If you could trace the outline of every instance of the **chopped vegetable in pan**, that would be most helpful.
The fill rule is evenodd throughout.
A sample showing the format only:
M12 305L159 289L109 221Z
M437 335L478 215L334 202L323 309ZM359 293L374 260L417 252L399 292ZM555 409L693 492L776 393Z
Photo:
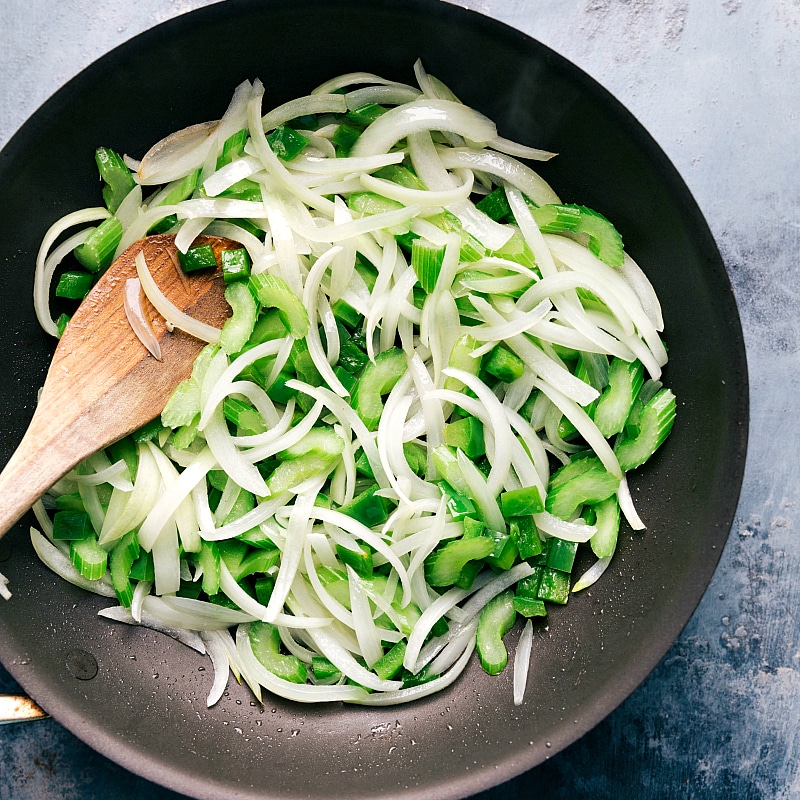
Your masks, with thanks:
M660 379L667 360L658 301L646 277L624 249L620 233L596 210L562 200L530 164L554 155L501 138L493 122L460 101L417 63L417 87L362 73L339 76L304 96L267 111L260 81L240 85L222 119L171 134L136 162L102 147L97 153L106 207L75 212L53 226L41 248L35 291L37 315L54 336L69 322L51 317L50 286L58 273L59 305L80 300L97 275L130 244L153 232L174 232L183 271L221 267L232 315L221 331L170 316L140 256L128 314L143 344L158 358L140 301L140 289L171 322L209 342L157 421L83 462L35 507L43 533L31 531L38 555L62 577L117 601L102 614L118 621L152 626L210 655L216 675L207 703L219 700L231 669L260 699L263 689L300 702L344 701L379 705L411 701L442 689L457 679L474 652L490 675L505 669L514 622L527 618L515 655L514 703L522 703L534 633L551 609L599 578L612 560L623 517L634 531L644 527L633 505L626 477L658 451L674 424L676 400ZM218 266L212 250L193 244L200 233L216 234L240 243ZM63 231L88 225L59 244Z

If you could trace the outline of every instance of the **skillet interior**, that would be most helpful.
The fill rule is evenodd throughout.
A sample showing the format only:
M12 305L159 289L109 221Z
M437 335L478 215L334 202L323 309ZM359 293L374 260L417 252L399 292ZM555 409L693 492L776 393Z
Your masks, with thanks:
M0 647L7 670L55 717L92 747L149 779L196 797L373 797L377 794L426 798L462 797L506 780L571 743L617 706L653 668L686 623L711 578L732 520L742 476L747 431L747 377L741 329L727 275L705 222L682 181L652 139L614 99L579 70L525 35L463 9L434 2L276 0L269 3L231 0L181 17L139 36L92 65L43 106L0 154L0 266L7 290L0 299L8 374L0 393L0 457L6 460L27 425L53 346L36 324L30 302L33 262L43 231L64 212L100 202L92 151L100 144L137 156L172 129L221 115L237 82L260 76L267 88L267 103L276 105L343 71L366 70L409 82L416 57L464 100L496 120L502 134L561 154L540 170L566 201L595 207L615 222L629 251L644 266L663 302L671 360L665 378L678 397L678 422L669 444L633 481L635 500L649 528L642 536L623 535L614 564L598 585L551 614L549 627L537 632L527 701L517 709L511 703L511 672L489 679L474 662L452 689L425 701L384 710L303 707L278 700L257 707L247 690L231 682L229 694L213 709L204 708L212 676L207 660L157 634L106 623L95 615L107 602L64 584L39 565L27 541L28 517L0 545L1 570L11 579L14 598L0 607Z

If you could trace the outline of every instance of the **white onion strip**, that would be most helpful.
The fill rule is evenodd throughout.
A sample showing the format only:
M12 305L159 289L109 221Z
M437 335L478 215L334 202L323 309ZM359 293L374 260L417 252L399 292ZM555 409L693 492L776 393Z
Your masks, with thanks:
M166 297L156 284L147 266L144 254L140 250L135 259L137 272L143 291L156 310L164 317L169 326L179 329L197 338L210 343L219 344L220 330L212 326L202 322L182 312L170 301Z
M521 705L523 701L527 682L530 657L532 648L533 634L532 623L529 618L524 625L517 644L514 661L513 692L513 699L514 705Z
M123 299L124 309L129 323L134 333L155 359L162 361L160 344L153 330L151 321L142 308L141 299L142 293L141 284L138 278L131 278L126 280Z

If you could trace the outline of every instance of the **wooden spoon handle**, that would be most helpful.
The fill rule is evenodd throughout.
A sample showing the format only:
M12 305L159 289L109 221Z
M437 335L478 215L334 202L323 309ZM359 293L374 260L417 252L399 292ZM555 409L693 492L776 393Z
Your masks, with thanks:
M86 417L79 417L69 430L58 429L47 421L41 407L37 411L23 439L0 475L0 536L4 535L41 496L58 480L84 458L95 451L89 443L95 440L86 438L88 425Z

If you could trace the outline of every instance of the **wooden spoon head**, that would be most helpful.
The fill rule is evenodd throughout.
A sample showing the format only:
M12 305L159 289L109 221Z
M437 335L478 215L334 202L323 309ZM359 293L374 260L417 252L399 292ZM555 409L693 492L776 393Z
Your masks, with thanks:
M136 256L142 251L149 271L160 289L178 309L219 329L231 312L224 298L224 282L219 268L184 274L179 265L173 236L159 235L136 242L112 264L73 316L57 346L34 416L22 441L0 476L0 537L53 484L86 457L141 427L160 414L177 385L190 376L194 360L206 343L180 331L168 331L166 323L145 298L140 299L143 312L149 318L161 348L161 361L155 358L135 334L126 314L124 303L125 282L136 275ZM201 236L195 244L211 244L219 263L221 251L239 247L233 242L222 238Z
M57 346L40 401L40 406L63 402L72 407L72 416L92 414L108 443L129 433L156 417L161 411L178 383L190 376L193 362L205 343L179 330L169 331L166 322L141 293L141 306L161 347L161 360L157 360L134 333L124 307L125 284L128 279L137 277L135 258L142 251L149 270L159 288L178 309L219 329L231 312L224 298L224 283L220 268L184 273L180 267L173 235L156 235L139 241L126 250L111 266L98 282L70 320ZM238 247L237 243L218 237L200 236L195 245L211 244L218 261L221 251Z

